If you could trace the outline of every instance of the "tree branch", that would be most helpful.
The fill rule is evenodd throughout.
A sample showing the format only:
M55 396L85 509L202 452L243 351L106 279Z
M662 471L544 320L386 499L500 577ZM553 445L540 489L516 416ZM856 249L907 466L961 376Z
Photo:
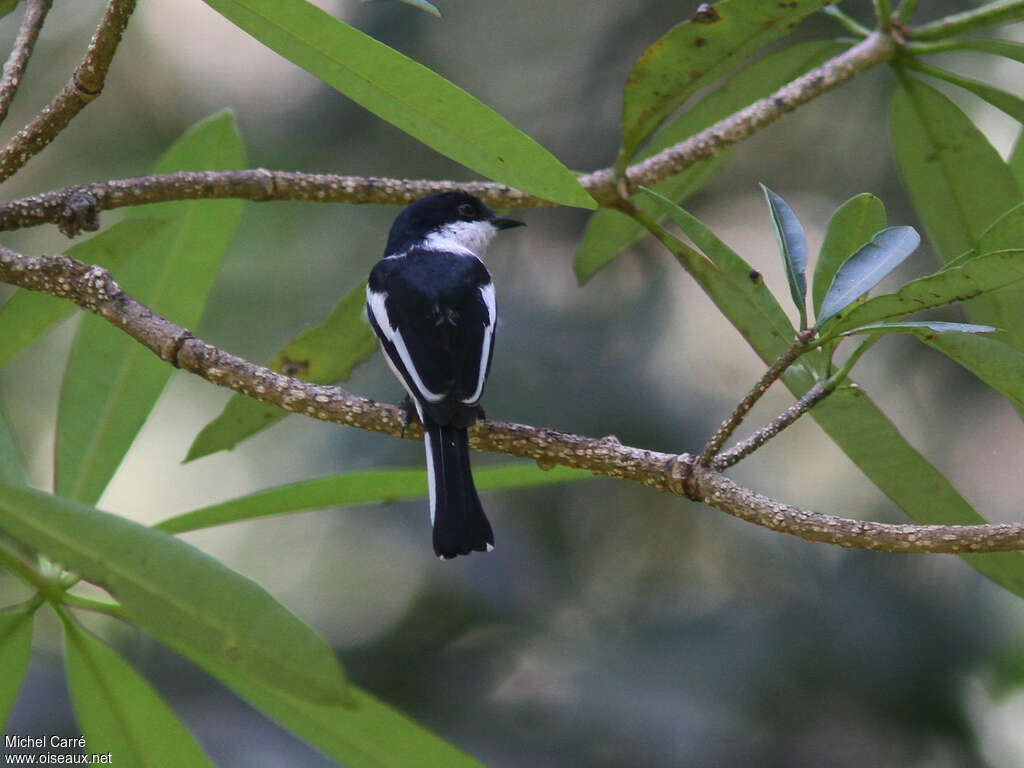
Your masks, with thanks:
M457 188L472 192L493 207L540 207L552 204L502 184L490 182L466 182L395 179L272 171L260 168L240 171L179 173L156 175L78 185L10 202L0 207L0 231L69 221L68 201L75 196L90 202L92 214L118 207L179 200L217 198L240 198L255 201L284 200L313 202L405 204L428 194ZM775 92L687 139L627 169L628 187L650 186L720 152L863 71L892 58L897 48L892 40L876 31L863 41ZM581 176L580 182L600 204L615 205L620 197L612 167ZM2 177L4 153L0 151L0 181Z
M14 98L46 17L52 5L52 0L27 0L25 15L16 37L11 53L3 69L3 75L0 79L0 124L4 121Z
M928 553L992 552L1024 549L1024 524L953 526L896 525L860 521L820 514L791 506L737 486L712 468L700 466L696 457L688 454L675 455L622 445L613 439L597 439L549 429L498 421L481 421L470 430L470 442L476 449L529 458L546 467L561 465L587 470L598 475L632 480L656 489L702 502L755 524L813 541L874 550ZM123 291L105 270L65 256L28 257L0 248L0 281L70 300L108 320L168 362L196 374L213 383L314 418L406 438L421 438L419 425L406 426L403 409L347 393L338 387L318 385L294 379L220 350L144 306Z
M720 426L705 447L699 457L699 465L710 466L724 444L742 422L744 418L770 387L808 348L808 344L817 332L809 328L801 331L790 346L767 370L747 395L743 398L730 415ZM758 447L754 446L751 451Z
M7 179L50 143L70 122L84 106L98 96L102 89L110 65L137 0L109 0L106 11L90 42L83 59L63 88L39 114L13 137L0 151L0 181Z

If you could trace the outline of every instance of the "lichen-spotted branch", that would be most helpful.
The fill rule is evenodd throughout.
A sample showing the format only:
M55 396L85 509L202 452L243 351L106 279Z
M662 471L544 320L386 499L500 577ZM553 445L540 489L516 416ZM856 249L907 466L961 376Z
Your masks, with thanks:
M1024 524L953 526L898 525L860 521L816 513L785 504L736 485L713 468L703 466L690 454L669 454L623 445L613 438L592 438L545 428L498 421L482 421L470 430L471 445L478 449L533 459L543 466L561 465L583 469L598 475L629 480L713 506L741 519L804 539L866 549L899 552L936 553L992 552L1024 549ZM212 382L289 410L322 420L407 438L419 438L423 435L417 424L406 426L403 409L351 394L338 387L318 385L294 379L238 357L193 336L190 332L144 306L122 290L106 270L62 255L33 258L0 248L0 281L69 300L103 317L168 362Z
M67 216L67 203L74 194L90 201L92 214L119 207L188 199L239 198L255 201L286 200L312 202L405 204L428 194L458 188L476 195L493 207L538 207L552 204L506 185L490 182L458 182L362 177L277 171L258 168L239 171L173 173L99 182L60 189L0 205L0 230L10 230L50 223L61 223ZM894 41L878 32L773 93L681 142L627 169L626 178L630 189L654 184L717 154L865 70L891 59L897 50ZM580 182L597 202L607 206L620 205L620 192L614 169L608 168L580 176ZM4 177L4 154L0 151L0 181Z

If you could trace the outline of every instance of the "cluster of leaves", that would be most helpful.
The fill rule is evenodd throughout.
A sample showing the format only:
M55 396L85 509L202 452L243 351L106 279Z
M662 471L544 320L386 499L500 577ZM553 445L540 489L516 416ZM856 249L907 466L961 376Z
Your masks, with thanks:
M920 71L966 89L1023 122L1022 101L1011 94L922 64L920 57L951 51L965 51L1024 60L1024 45L1008 41L953 37L974 27L1014 21L1023 11L997 4L979 9L973 25L963 17L902 30L911 43L902 46L891 63L895 81L890 116L893 149L915 208L944 264L938 273L912 281L895 292L864 301L862 296L918 245L908 228L886 229L885 207L872 195L858 195L840 207L830 221L811 285L818 339L782 378L794 395L802 396L821 380L836 390L810 413L826 433L891 500L917 522L925 524L977 524L986 522L941 473L908 443L865 392L844 379L861 354L883 333L910 333L972 371L1024 414L1024 309L1024 196L1024 137L1006 161L955 102L908 72ZM699 91L681 83L667 89L664 78L672 62L686 61L688 73L701 88L705 71L718 78L740 56L748 56L751 31L736 23L732 11L740 7L763 18L778 11L778 5L725 0L707 12L679 25L649 47L634 68L626 85L618 169L663 149L774 90L848 43L816 42L795 44L743 65L673 120L674 109ZM751 266L678 203L701 187L725 161L724 151L651 188L632 194L633 214L606 208L592 215L575 260L576 275L583 284L647 232L657 235L767 365L784 353L797 331ZM806 248L799 222L782 200L766 190L801 327L806 327ZM1018 553L963 556L969 563L1006 588L1024 597L1024 556ZM963 301L969 324L901 320L915 312ZM841 339L862 333L869 337L836 372L830 363ZM861 38L871 33L833 7L828 10ZM697 250L660 227L665 218L671 218ZM789 11L799 16L814 11L814 3L793 3ZM911 3L899 9L892 23L906 24Z
M111 752L128 765L210 765L209 761L155 692L116 652L80 626L75 610L99 611L130 622L196 664L329 756L349 765L474 764L472 760L348 683L325 641L262 588L169 534L272 514L422 495L426 486L422 470L391 470L321 478L272 489L180 515L151 529L94 508L166 385L171 369L96 316L82 316L61 390L54 464L55 494L28 489L16 441L0 418L0 563L34 589L32 599L0 611L0 723L9 713L27 664L35 613L50 605L65 626L69 688L91 752ZM1024 214L1018 179L964 114L941 94L906 73L911 68L955 82L1013 114L1013 96L922 66L917 57L956 48L1021 58L1020 46L999 41L946 40L958 27L932 34L924 27L924 48L907 45L898 62L892 117L896 154L929 234L947 263L941 271L869 300L863 296L916 246L916 234L904 226L887 230L883 205L869 194L851 199L834 214L812 280L818 341L785 375L785 383L799 396L823 378L835 381L836 393L813 412L824 429L893 500L918 522L984 522L939 472L913 449L862 391L843 383L857 352L835 373L830 360L842 339L854 334L912 333L964 365L1022 408L1024 316L1016 281L1024 278L1024 255L1019 250ZM208 4L277 52L435 149L488 177L560 204L594 208L596 204L567 169L537 143L455 85L302 0L207 0ZM640 58L626 86L618 169L692 135L816 66L846 45L831 41L804 43L749 61L826 0L724 0L670 31ZM744 260L676 203L703 185L728 157L724 151L651 189L637 191L633 217L608 209L594 213L575 263L582 282L648 230L660 238L767 363L783 352L797 333L785 312ZM195 201L149 207L68 252L78 260L107 267L141 303L189 328L197 323L242 209L238 201ZM343 380L374 348L362 319L362 284L343 298L323 325L300 335L271 361L277 369L317 382ZM221 113L197 125L170 148L155 171L241 168L245 152L230 115ZM20 291L0 311L0 365L74 311L66 302ZM189 460L231 447L280 418L281 413L239 396L195 439ZM806 322L806 245L796 218L782 200L766 189L803 327ZM514 488L576 479L580 473L514 465L476 473L480 489ZM902 320L913 312L970 298L969 319L1003 329L993 339L974 335L982 326ZM973 559L971 563L1004 586L1024 596L1024 556L1010 553ZM103 587L117 602L93 600L73 591L79 578ZM658 222L670 217L699 251L663 230ZM720 85L670 123L678 108L719 81ZM1017 149L1013 167L1021 174L1024 150Z

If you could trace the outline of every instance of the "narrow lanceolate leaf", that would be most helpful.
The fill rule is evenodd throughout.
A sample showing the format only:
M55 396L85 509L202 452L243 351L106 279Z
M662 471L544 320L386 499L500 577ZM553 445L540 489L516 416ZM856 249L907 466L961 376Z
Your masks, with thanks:
M903 76L893 96L891 115L892 140L898 162L915 208L944 265L975 248L983 232L1004 213L1022 202L1021 190L1010 169L986 138L957 106L933 88L911 77ZM965 304L965 313L971 322L996 326L1003 331L1003 339L1024 351L1024 288L1018 286ZM1021 244L1015 243L1007 247L1020 248Z
M912 227L903 226L886 229L878 233L844 262L837 272L830 288L824 297L816 325L819 329L827 321L845 309L857 299L869 291L916 250L920 243L920 236Z
M675 255L713 301L766 361L771 363L790 346L797 333L776 299L767 288L761 275L693 215L646 188L643 193L661 204L675 222L707 258L692 258L680 249ZM816 352L804 355L785 372L794 385L807 391L824 368L824 360Z
M921 337L926 343L963 366L1010 401L1020 411L1024 411L1024 354L998 339L951 334L931 337Z
M987 53L1012 59L1024 63L1024 44L1016 42L1005 40L978 38L966 38L943 44L942 51L969 50Z
M107 590L121 605L131 622L182 655L199 654L216 659L236 674L314 701L340 703L347 697L346 683L332 651L318 635L256 584L185 542L126 519L63 498L27 488L0 484L0 531Z
M800 43L768 55L745 67L675 120L665 125L637 157L639 161L684 140L738 110L765 96L848 47L835 41L824 40ZM589 220L575 258L574 269L578 280L582 284L634 242L648 233L635 219L613 209L603 209L594 213ZM653 188L659 194L680 204L705 185L728 159L731 151L727 149L660 183ZM657 215L659 221L667 215L662 208L642 195L633 195L633 202L650 215Z
M365 303L365 280L342 298L322 324L302 331L268 363L268 367L290 376L315 383L327 384L346 380L356 366L368 359L376 348L376 339L363 316ZM230 450L239 443L284 418L288 413L282 409L236 393L229 399L222 412L202 429L193 442L185 458L186 462L223 450Z
M361 689L349 685L352 701L348 706L314 703L277 688L268 686L249 676L242 675L219 659L191 652L186 657L280 724L339 764L351 768L405 768L409 766L444 766L448 768L481 768L481 764L445 741Z
M174 369L102 318L89 314L83 317L66 369L59 408L55 455L56 492L90 504L97 502L148 416ZM187 328L196 328L225 252L240 219L242 200L164 203L141 210L137 216L156 216L166 222L166 228L142 247L113 275L126 290L149 308ZM195 125L174 144L154 172L167 173L180 170L237 169L245 165L244 151L231 114L223 113Z
M118 654L86 631L67 620L65 624L66 674L77 721L91 754L111 754L112 765L129 765L139 768L160 768L173 765L201 768L214 767L180 721L144 679Z
M944 70L919 63L914 63L911 68L969 91L1001 110L1019 122L1024 124L1024 100L1016 96L984 83L949 72Z
M862 193L844 202L830 218L815 267L812 284L812 305L816 316L820 316L821 304L840 266L855 252L886 226L886 215L884 206L880 199L869 193Z
M947 478L910 445L861 387L844 385L810 411L812 417L868 478L912 519L921 524L978 524L986 522L954 488ZM789 324L771 294L758 292L764 281L749 281L747 290L741 289L743 272L754 274L744 260L730 251L706 228L679 207L664 201L679 226L710 259L713 251L720 260L713 265L705 259L690 259L682 247L676 256L750 344L766 365L772 363L790 343L795 333L790 325L786 333L780 329L780 323ZM1015 552L962 556L964 560L992 580L1020 596L1024 596L1024 553ZM782 378L794 396L801 397L820 376L820 357L815 377L815 357L804 355ZM736 282L719 279L726 271Z
M790 206L778 195L762 184L762 188L768 203L779 249L782 256L792 298L799 311L801 327L806 327L806 288L807 245L803 228Z
M268 47L376 114L435 150L485 176L556 203L593 209L597 205L569 170L547 150L481 102L432 71L303 0L205 0L210 6Z
M343 474L303 481L269 489L196 510L162 521L153 527L168 533L178 533L265 516L297 512L329 507L338 507L419 497L427 495L426 475L423 469L397 469ZM518 464L484 469L473 472L476 486L479 491L516 489L549 485L588 479L591 475L584 471L560 467L545 472L533 464Z
M944 263L971 249L985 229L1010 208L1021 202L1021 193L1007 166L985 137L956 105L933 88L912 77L902 78L894 93L891 112L891 135L897 159L915 207Z
M0 367L4 366L27 345L58 323L79 310L73 302L20 288L0 310ZM131 218L115 224L103 232L68 249L66 254L86 264L101 266L116 274L121 265L158 234L165 224L162 220L150 218Z
M0 3L0 17L5 16L13 11L16 7L18 3L18 0L2 0Z
M632 68L623 96L622 143L617 163L618 170L624 169L642 141L691 96L714 82L766 44L787 34L798 21L827 4L827 0L795 0L783 3L772 0L722 0L714 5L702 4L693 18L674 27L648 48Z
M1009 159L1008 164L1012 172L1020 187L1024 190L1024 127L1022 127L1014 146Z
M922 337L929 337L939 334L955 333L966 334L985 334L997 331L994 327L972 324L937 321L901 321L897 322L870 324L851 329L840 334L842 336L865 334L879 335L897 333L905 333L912 334Z
M879 295L853 308L844 316L840 316L835 324L824 335L833 336L853 328L871 323L901 318L912 313L960 302L1015 284L1024 279L1024 250L1007 250L980 256L957 267L951 267L907 283L895 293Z
M425 0L400 0L403 2L440 18L442 15L437 7ZM362 0L365 3L372 2L375 0Z
M22 455L7 418L1 406L0 408L0 482L15 484L25 483L27 475Z
M6 732L4 726L12 710L29 662L32 636L34 612L26 605L22 605L0 610L0 733Z

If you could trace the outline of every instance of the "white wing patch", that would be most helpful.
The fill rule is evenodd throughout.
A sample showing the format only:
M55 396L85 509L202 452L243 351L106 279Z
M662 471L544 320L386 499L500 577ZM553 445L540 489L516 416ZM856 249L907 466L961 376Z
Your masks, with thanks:
M420 392L416 393L410 392L414 401L420 396L430 402L439 402L444 399L444 394L437 394L426 388L412 360L404 340L400 332L392 326L388 317L386 306L387 292L374 292L367 286L367 305L375 321L387 340L393 345L412 382ZM397 378L405 384L405 380L389 356L384 354Z
M423 434L426 454L427 474L429 497L429 506L431 527L435 520L437 502L436 489L435 470L433 456L432 441L428 430L424 430ZM417 402L417 412L421 411Z
M488 321L484 329L478 373L477 385L473 393L468 397L461 402L469 404L480 400L484 388L491 348L491 342L496 321L496 297L493 282L489 282L479 288L480 293L488 312Z

